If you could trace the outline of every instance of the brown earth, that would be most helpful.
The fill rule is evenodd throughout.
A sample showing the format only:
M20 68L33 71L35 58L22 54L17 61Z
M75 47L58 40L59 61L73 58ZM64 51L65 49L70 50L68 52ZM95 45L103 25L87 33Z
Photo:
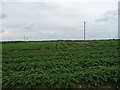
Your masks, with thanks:
M91 42L77 42L75 43L82 44L87 44Z

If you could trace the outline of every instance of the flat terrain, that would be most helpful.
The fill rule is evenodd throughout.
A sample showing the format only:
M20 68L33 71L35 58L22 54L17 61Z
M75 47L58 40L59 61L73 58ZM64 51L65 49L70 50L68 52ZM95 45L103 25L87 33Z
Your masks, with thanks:
M96 40L92 41L61 41L41 42L22 42L16 43L18 42L10 43L3 43L3 73L3 88L45 88L43 87L50 88L71 88L98 87L107 87L120 88L120 62L118 54L118 40Z

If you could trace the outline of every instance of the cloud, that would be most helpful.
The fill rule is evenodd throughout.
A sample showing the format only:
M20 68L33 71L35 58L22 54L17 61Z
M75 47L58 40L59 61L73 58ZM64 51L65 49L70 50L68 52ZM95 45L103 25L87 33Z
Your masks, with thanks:
M0 19L3 19L9 17L5 14L0 14Z
M97 38L99 31L101 31L100 33L106 32L109 33L109 29L110 30L112 31L111 35L116 29L117 31L116 27L117 27L115 22L117 21L116 15L116 11L111 11L112 9L116 9L116 4L112 3L101 3L103 4L97 3L88 3L72 2L72 3L68 1L64 2L47 2L43 0L42 2L32 2L34 3L27 2L23 2L15 3L17 2L11 3L4 3L4 11L6 15L8 15L6 19L4 21L4 38L2 39L7 40L9 39L14 40L23 40L20 38L23 38L25 36L31 36L31 39L35 40L54 39L83 39L83 22L84 20L87 21L87 37ZM98 20L97 22L104 22L104 24L102 23L98 23L99 25L96 24L95 20ZM100 37L105 36L102 33ZM109 36L110 34L107 34L109 38ZM102 17L100 18L98 19L98 17Z
M2 33L6 31L2 28L0 28L0 33Z
M22 29L26 29L28 31L33 31L35 29L33 29L35 25L35 23L32 23L28 26L26 26Z
M103 2L103 0L2 0L5 2L43 2L41 1L50 2L69 2L67 1L72 2L99 2L97 3ZM106 2L118 2L120 0L113 0L115 1L111 0L104 0L105 3Z
M109 11L105 13L104 14L101 18L97 19L96 22L103 22L112 21L110 20L115 21L117 20L118 11L116 10L111 10L113 11Z

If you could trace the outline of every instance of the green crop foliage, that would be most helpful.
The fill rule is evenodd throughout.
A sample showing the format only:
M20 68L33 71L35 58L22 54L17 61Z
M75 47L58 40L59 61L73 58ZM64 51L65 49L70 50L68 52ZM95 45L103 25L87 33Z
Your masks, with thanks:
M85 41L89 43L79 43L83 41L62 41L40 42L22 42L16 43L18 42L3 43L2 52L2 81L3 89L8 88L38 88L36 87L45 88L79 88L88 87L88 88L105 86L105 87L109 86L115 88L120 88L120 62L119 57L120 59L119 53L118 40L94 40L92 41Z

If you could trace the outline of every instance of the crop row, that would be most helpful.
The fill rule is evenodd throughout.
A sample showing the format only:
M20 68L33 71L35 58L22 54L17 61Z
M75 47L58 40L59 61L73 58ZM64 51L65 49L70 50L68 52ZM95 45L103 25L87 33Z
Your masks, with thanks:
M120 84L120 78L119 73L120 75L120 71L119 67L101 67L97 69L95 68L87 68L86 70L82 71L82 70L79 72L67 73L67 71L63 72L65 73L52 73L50 74L46 72L47 73L44 73L40 70L39 69L35 70L31 70L26 72L9 72L8 70L10 76L4 76L3 79L3 87L10 88L23 87L30 88L34 88L38 86L42 87L41 88L45 87L56 88L62 88L79 87L83 87L85 84L88 87L97 87L101 86L110 85L113 87L115 87L119 88ZM57 72L57 70L53 70L55 71Z
M39 87L41 88L45 87L50 88L68 88L73 87L71 88L90 87L111 86L111 87L120 88L120 62L119 58L120 58L118 50L119 50L118 46L118 42L113 40L104 41L85 41L90 43L85 43L81 44L80 41L68 41L48 42L34 42L22 43L24 42L16 43L9 43L3 44L3 53L2 57L3 59L2 64L3 84L3 88L35 88Z

